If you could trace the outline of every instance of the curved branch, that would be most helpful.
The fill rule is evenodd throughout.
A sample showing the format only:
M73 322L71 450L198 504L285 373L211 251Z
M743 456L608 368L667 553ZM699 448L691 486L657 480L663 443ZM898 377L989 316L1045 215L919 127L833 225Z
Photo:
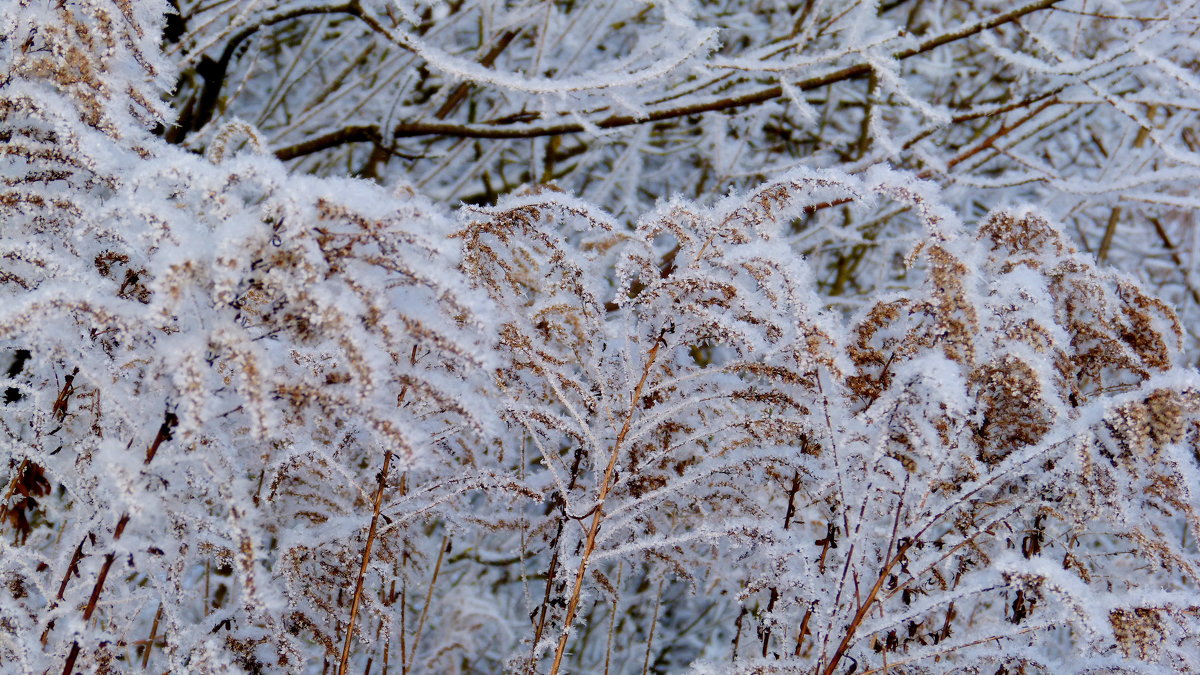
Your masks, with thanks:
M420 159L422 156L403 153L384 143L377 126L371 125L361 125L348 127L316 137L295 145L282 148L274 152L275 157L281 161L285 161L349 143L369 142L388 154L405 159L411 160Z
M398 124L393 131L394 138L430 136L440 136L453 138L502 139L519 139L579 133L591 128L610 129L639 125L759 104L783 96L782 86L772 86L738 96L726 97L652 111L644 115L613 115L586 125L580 121L546 125L503 125L499 122L467 125L437 122L415 122ZM1009 12L938 35L915 46L892 53L893 60L904 60L1018 20L1026 15L1053 6L1063 0L1037 0ZM340 144L333 141L345 134L363 134L365 129L372 129L375 135L383 137L377 125L354 126L283 148L276 152L277 157L290 159ZM800 91L810 91L832 84L869 75L874 67L867 63L860 63L794 83L793 87Z
M200 129L212 118L220 98L220 92L225 82L229 66L241 44L263 28L304 16L325 14L352 13L356 12L356 2L348 2L343 4L320 6L309 6L290 9L265 17L234 34L225 45L219 58L214 60L207 56L202 56L195 70L203 78L204 82L194 109L190 103L177 124L166 133L166 141L175 144L182 142L188 132Z
M372 125L357 125L343 128L333 132L321 135L303 142L277 150L273 153L278 160L285 161L349 143L370 142L378 145L381 141L381 136L378 126Z

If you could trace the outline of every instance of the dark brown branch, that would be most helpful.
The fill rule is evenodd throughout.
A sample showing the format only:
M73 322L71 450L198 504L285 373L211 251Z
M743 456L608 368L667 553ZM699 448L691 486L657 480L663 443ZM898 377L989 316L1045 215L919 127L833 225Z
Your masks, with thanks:
M63 675L72 675L75 663L77 659L80 649L78 642L76 640L73 644L64 665Z
M398 124L393 131L394 137L444 136L453 138L516 139L579 133L586 130L585 125L578 122L544 125L502 126L496 123L467 125L438 122L411 122ZM772 86L738 96L726 97L652 111L642 116L614 115L595 121L592 126L601 129L611 129L657 122L759 104L782 96L782 86ZM1018 20L1031 13L1050 7L1062 0L1038 0L1014 10L937 36L910 48L893 53L892 59L904 60ZM290 159L338 145L334 140L342 138L344 134L363 134L365 129L372 129L376 135L381 136L376 125L352 127L281 149L275 154L282 159ZM811 91L836 83L869 75L873 69L870 64L860 63L794 83L796 90Z
M261 20L246 27L232 36L226 44L218 61L204 55L194 70L205 80L196 103L190 102L175 126L167 131L165 138L170 143L181 143L188 132L200 129L212 118L220 99L220 92L226 80L229 66L241 44L263 28L304 16L337 13L351 13L355 11L354 2L336 5L296 8L265 17Z
M280 161L285 161L349 143L367 142L378 143L382 140L378 127L373 125L361 125L348 127L304 141L298 144L279 149L274 154Z
M149 446L144 463L149 464L153 459L162 443L173 439L173 430L178 424L178 417L173 413L168 410L165 414L164 419L151 445Z
M369 142L388 154L410 160L419 159L419 156L402 153L384 144L377 126L371 125L361 125L348 127L290 146L277 150L274 154L277 159L285 161L342 145L363 142Z
M82 548L87 539L82 539L77 547L67 567L67 570L61 582L56 596L59 601L63 601L65 592L72 574L79 577L78 568L78 564L83 557Z
M110 569L115 559L115 553L108 553L102 566L90 597L83 614L84 622L89 621L96 607Z
M436 118L440 120L447 118L466 98L471 86L469 82L461 82L435 114ZM480 65L490 68L499 56L512 42L519 33L519 30L509 30L502 34L494 45L479 61Z

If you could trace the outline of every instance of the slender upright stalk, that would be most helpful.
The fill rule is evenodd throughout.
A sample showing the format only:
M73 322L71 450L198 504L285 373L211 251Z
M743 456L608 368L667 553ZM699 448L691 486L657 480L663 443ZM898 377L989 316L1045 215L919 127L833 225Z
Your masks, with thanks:
M157 632L164 605L160 604L152 623L150 634L146 642L145 649L142 654L141 667L144 671L148 667L151 651L154 647L154 643L157 638Z
M642 373L631 398L630 407L622 426L614 442L603 478L600 484L598 498L575 579L574 585L563 624L563 628L550 673L556 675L560 668L570 634L570 628L576 613L589 560L595 548L597 534L604 515L604 502L610 490L616 462L624 440L630 430L635 413L640 403L642 391L656 360L662 340L661 334L650 350Z
M448 536L444 536L439 553L428 588L423 608L418 620L418 624L413 639L411 651L404 672L407 675L411 666L415 664L417 651L428 611L432 601L432 597L444 558L449 546L450 541Z
M359 570L352 602L350 618L348 623L341 657L338 670L338 675L345 675L348 663L349 653L358 610L362 594L364 580L369 563L372 547L376 535L383 493L392 455L390 450L385 452L383 466L379 474L378 484L373 503L373 512Z
M662 589L664 580L660 579L657 590L655 606L648 636L643 666L642 675L649 673L650 659L652 654L653 642L660 610L662 597Z

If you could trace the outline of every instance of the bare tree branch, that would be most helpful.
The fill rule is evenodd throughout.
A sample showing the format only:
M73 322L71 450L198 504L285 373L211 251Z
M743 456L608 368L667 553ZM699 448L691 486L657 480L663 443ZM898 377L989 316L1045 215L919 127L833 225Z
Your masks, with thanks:
M581 121L546 125L503 125L498 122L468 125L438 122L410 122L398 124L392 131L395 138L430 136L442 136L452 138L503 139L534 138L584 132L587 127ZM718 98L686 105L655 110L641 116L629 115L614 115L595 121L592 126L601 129L612 129L651 123L759 104L783 96L782 86L772 86L738 96ZM1055 5L1062 0L1038 0L1012 11L938 35L913 47L893 53L892 57L897 60L904 60L1018 20L1029 14ZM291 159L349 142L362 142L383 135L376 125L358 125L317 137L276 151L276 156L281 159ZM800 91L810 91L836 83L869 75L873 68L869 63L861 63L796 82L793 86Z

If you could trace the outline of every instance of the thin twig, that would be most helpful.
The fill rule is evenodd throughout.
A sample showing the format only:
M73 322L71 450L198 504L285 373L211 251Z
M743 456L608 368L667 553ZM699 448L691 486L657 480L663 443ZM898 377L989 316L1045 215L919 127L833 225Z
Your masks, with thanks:
M660 579L658 586L656 597L656 601L648 636L643 666L642 675L649 673L650 659L652 651L653 640L661 605L662 593L662 588L664 579Z
M85 609L83 616L85 622L89 621L95 610L105 582L110 569L115 559L115 553L110 552L106 556L98 576L97 580Z
M631 428L634 415L640 405L642 392L656 361L662 339L661 333L649 351L646 363L631 398L630 407L622 426L613 444L608 463L597 495L597 507L594 512L577 572L573 589L567 608L563 623L563 628L550 673L556 675L560 668L570 634L570 628L576 613L589 560L595 548L598 531L604 516L604 503L610 488L618 456L625 438Z
M73 642L73 644L64 665L63 675L72 675L74 666L80 650L78 642Z
M845 654L858 629L869 610L873 605L877 595L882 588L893 567L904 558L916 539L911 539L901 546L894 556L890 558L881 570L873 586L865 599L859 606L853 618L847 627L839 644L831 658L829 663L822 672L822 675L832 675L836 668L839 661Z
M412 646L404 674L407 675L409 669L415 662L420 639L428 611L432 601L432 597L445 554L449 546L450 541L448 536L444 536L441 547L428 588L423 608L418 620L418 624L413 639Z
M350 616L337 675L345 675L347 666L351 642L367 569L380 515L382 497L391 460L391 450L385 452L383 466L378 478L378 484L373 503L373 512L353 597Z
M618 570L614 587L612 614L610 618L610 626L606 644L604 675L609 675L613 641L619 604L619 599L618 595L620 587L623 568L623 559L618 563Z
M157 631L163 608L161 602L153 620L150 634L146 642L145 649L142 656L141 667L144 671L148 666L151 651L157 636Z
M1169 253L1170 257L1177 268L1183 270L1183 263L1181 257L1179 256L1175 245L1171 240L1160 220L1156 218L1148 218L1149 222L1153 225L1160 240ZM1186 273L1184 275L1184 283L1188 290L1194 302L1200 306L1200 293L1192 284Z
M78 564L83 557L82 548L87 538L81 540L69 563L66 571L60 584L57 595L57 600L63 601L66 588L73 572L78 577Z
M1097 262L1101 264L1105 263L1110 249L1121 214L1121 207L1117 206L1112 209L1100 246L1097 253Z

